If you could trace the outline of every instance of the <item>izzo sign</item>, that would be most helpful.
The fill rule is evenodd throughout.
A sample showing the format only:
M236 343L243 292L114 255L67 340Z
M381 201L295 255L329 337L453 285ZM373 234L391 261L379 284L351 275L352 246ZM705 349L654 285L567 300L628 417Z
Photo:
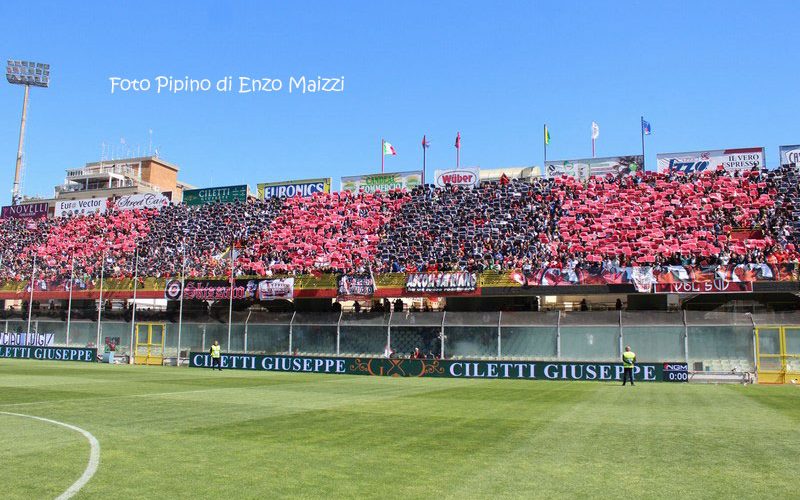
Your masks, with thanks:
M391 359L381 358L358 358L231 354L222 354L221 363L223 368L244 370L381 376L504 379L553 380L621 381L624 369L621 363L551 362L533 361L529 362ZM679 363L649 363L636 365L633 378L637 381L672 381L678 379L665 377L667 372L686 372L688 365ZM190 354L190 367L212 367L210 354L194 352Z

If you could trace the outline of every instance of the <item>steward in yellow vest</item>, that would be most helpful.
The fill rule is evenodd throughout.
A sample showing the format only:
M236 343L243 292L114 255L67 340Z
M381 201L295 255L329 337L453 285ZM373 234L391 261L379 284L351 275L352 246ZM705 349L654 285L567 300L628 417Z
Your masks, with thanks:
M221 348L218 341L216 339L210 349L210 354L212 362L212 367L211 365L212 371L215 367L220 371L222 370L221 365Z
M634 385L633 376L634 368L636 360L636 356L634 352L632 352L630 346L626 346L624 351L622 355L622 361L624 370L623 373L623 386L626 385L626 381L629 380L632 387Z

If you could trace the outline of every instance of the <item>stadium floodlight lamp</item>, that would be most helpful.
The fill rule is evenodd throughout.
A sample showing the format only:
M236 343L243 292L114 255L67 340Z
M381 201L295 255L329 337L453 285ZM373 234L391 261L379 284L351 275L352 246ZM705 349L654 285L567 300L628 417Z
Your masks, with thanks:
M12 84L21 85L25 86L22 114L14 180L12 191L12 205L18 204L22 199L19 187L20 183L26 115L30 88L32 86L45 88L49 87L50 79L50 66L49 64L18 60L7 60L6 75L7 81Z
M10 84L28 85L47 88L49 86L50 76L50 65L48 64L16 60L7 60L6 76L7 80Z

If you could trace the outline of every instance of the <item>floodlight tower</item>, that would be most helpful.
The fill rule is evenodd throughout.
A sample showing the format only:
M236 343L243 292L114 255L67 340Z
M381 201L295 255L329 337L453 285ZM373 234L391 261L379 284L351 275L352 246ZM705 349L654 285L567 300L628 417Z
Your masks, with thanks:
M21 199L21 195L19 189L23 150L25 125L30 86L48 88L50 79L50 64L36 63L28 61L14 60L8 60L7 65L6 77L9 84L25 85L18 149L16 161L15 174L12 192L12 205L18 204Z

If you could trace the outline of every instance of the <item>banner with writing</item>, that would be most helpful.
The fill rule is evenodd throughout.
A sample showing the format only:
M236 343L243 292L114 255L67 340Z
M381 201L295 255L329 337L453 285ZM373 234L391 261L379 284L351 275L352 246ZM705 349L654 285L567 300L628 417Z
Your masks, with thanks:
M247 201L248 185L235 185L233 186L214 187L208 188L187 190L183 191L183 203L190 206L208 204L217 202L221 203L242 202Z
M475 291L477 287L477 279L476 274L467 272L440 272L436 273L411 273L406 276L406 292L417 293L456 292L468 292Z
M477 167L463 167L457 169L435 170L434 178L434 182L437 187L453 186L472 187L477 187L480 183L480 169Z
M222 353L221 368L260 371L384 376L503 379L549 380L621 381L623 373L622 363L517 361L479 361L457 360L362 358L299 356L234 354ZM683 363L641 363L636 365L633 376L636 381L686 381L688 372L687 365ZM211 359L209 353L191 352L189 366L199 368L211 368Z
M105 213L107 210L108 198L88 198L90 199L66 200L62 200L56 201L54 215L56 217L60 217L83 216L98 213Z
M340 297L370 297L374 295L375 291L375 283L370 275L362 276L342 275L338 277L337 290L337 295Z
M6 206L2 206L2 212L0 212L0 218L7 219L13 218L20 219L35 219L46 218L48 213L48 203L35 203Z
M118 210L151 209L160 209L169 204L169 200L164 194L146 193L141 193L122 196L116 200L115 205Z
M657 154L658 172L665 172L673 171L688 174L710 170L716 170L719 165L726 171L733 172L748 170L755 168L762 169L765 165L765 156L763 147L698 151L693 152Z
M292 197L296 196L307 197L317 193L330 193L332 181L332 178L319 178L315 179L309 179L278 182L263 183L257 184L258 199L281 198Z
M358 176L344 177L341 178L341 190L356 193L362 191L366 193L384 192L397 189L412 189L420 185L422 181L422 171L408 171L406 172L371 174Z

